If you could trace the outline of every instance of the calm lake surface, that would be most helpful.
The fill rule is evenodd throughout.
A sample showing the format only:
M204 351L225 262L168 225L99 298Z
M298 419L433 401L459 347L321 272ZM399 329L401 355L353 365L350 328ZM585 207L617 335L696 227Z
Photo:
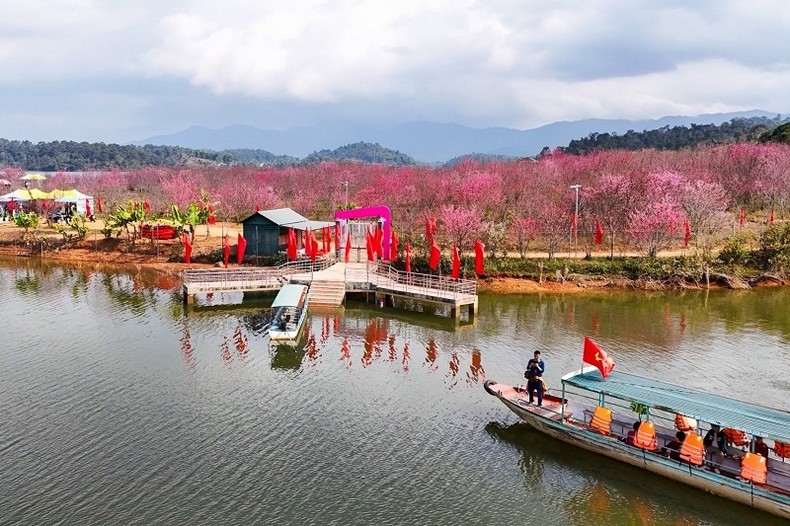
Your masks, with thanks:
M485 378L520 384L524 367L533 350L542 349L550 387L558 387L560 375L579 367L583 337L588 334L612 354L618 369L754 400L787 411L790 392L790 294L787 289L657 293L617 292L582 296L482 296L475 324L459 326L449 319L352 303L338 312L310 312L307 335L298 347L272 347L262 330L268 298L246 298L240 305L210 306L241 298L210 298L185 311L176 282L169 278L54 266L13 260L0 263L0 524L652 524L707 525L780 524L774 517L550 440L527 426L481 387Z

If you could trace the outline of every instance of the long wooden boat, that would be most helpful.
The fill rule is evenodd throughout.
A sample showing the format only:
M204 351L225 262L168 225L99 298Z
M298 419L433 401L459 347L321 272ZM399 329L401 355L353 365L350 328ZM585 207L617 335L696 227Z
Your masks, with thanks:
M307 286L294 284L286 284L281 289L272 304L274 312L269 332L272 341L296 340L304 323L308 308Z
M531 405L525 388L486 381L484 387L527 423L552 438L629 464L729 499L790 519L790 464L784 458L790 454L790 412L779 410L622 372L611 372L605 380L596 367L585 367L562 377L562 395L544 394L542 407ZM704 449L702 436L710 425L718 426L742 440L752 439L739 445L730 444L724 458ZM693 426L672 458L661 453L684 426ZM767 459L754 453L754 437L761 437L769 446L773 443ZM695 455L694 444L699 447Z

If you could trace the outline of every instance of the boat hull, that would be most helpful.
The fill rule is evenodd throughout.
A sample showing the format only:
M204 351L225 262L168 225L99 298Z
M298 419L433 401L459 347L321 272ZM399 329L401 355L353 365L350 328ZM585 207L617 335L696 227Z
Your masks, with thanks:
M550 437L580 448L618 460L691 486L770 513L790 520L790 498L783 499L781 495L773 495L752 484L718 475L699 468L677 462L609 438L592 431L566 424L557 412L538 408L526 404L524 399L513 395L512 388L497 389L498 384L489 380L485 386L487 392L500 400L526 423Z

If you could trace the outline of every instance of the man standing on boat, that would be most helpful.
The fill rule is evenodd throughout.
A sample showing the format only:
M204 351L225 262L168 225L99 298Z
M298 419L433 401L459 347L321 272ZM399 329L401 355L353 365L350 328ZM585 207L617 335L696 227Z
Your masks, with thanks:
M542 379L542 375L545 370L545 366L542 360L540 351L535 351L534 358L529 360L524 376L528 379L527 387L529 394L529 403L533 404L533 395L534 391L537 391L537 405L541 407L544 388L544 384Z

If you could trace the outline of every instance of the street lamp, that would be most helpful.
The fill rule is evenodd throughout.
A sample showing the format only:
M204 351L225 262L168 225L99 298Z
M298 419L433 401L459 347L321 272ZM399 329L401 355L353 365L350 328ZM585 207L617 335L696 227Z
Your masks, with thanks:
M579 202L579 191L582 185L578 184L573 184L575 185L570 185L570 188L575 190L575 211L573 225L574 247L574 257L578 256L577 252L578 246L578 224Z

